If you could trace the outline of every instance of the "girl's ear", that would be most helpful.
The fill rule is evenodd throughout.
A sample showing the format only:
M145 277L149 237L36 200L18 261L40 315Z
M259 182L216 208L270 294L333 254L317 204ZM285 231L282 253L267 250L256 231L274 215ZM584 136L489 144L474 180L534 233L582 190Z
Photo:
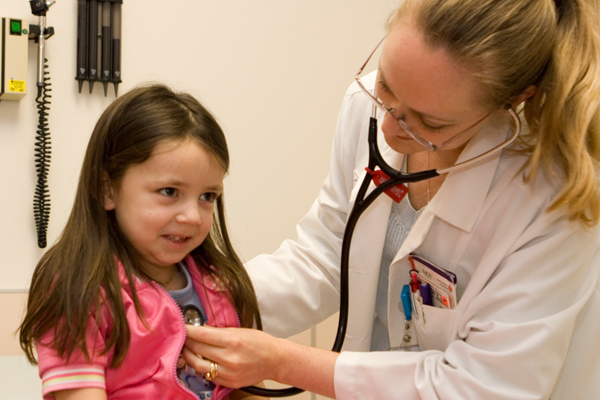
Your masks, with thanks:
M103 181L103 201L105 210L108 211L114 210L116 206L114 198L115 198L114 194L114 190L109 177L104 174Z

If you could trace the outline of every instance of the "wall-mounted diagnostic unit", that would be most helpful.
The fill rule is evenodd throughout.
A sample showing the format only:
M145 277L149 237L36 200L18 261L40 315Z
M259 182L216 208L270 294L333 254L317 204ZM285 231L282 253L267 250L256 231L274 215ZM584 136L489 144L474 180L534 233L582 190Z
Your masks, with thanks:
M0 16L2 27L0 35L0 44L1 48L0 61L0 100L4 100L19 101L26 95L27 91L28 48L28 30L29 26L27 20Z

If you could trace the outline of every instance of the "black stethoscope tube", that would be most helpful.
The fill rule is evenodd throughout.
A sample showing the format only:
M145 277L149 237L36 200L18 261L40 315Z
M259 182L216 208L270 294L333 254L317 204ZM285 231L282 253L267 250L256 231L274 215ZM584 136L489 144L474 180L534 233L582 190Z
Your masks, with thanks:
M361 215L376 199L383 192L399 184L417 182L439 176L438 170L428 170L415 173L403 173L394 169L383 160L377 145L377 119L371 116L369 124L369 169L374 171L377 166L388 175L390 179L374 189L369 195L365 196L372 179L371 174L366 174L357 194L356 199L345 228L342 245L340 275L340 307L338 329L332 351L340 352L344 341L347 325L349 306L349 260L351 241L356 226Z
M419 181L429 179L439 175L436 170L430 170L413 173L403 173L392 168L382 158L377 145L377 118L370 117L368 138L369 146L369 168L374 171L377 166L391 178L376 188L365 198L366 193L372 179L371 174L366 174L358 193L354 205L347 221L343 237L340 274L340 307L338 329L332 351L340 353L346 335L349 306L349 286L348 271L350 247L354 230L361 215L381 193L390 188L399 184ZM255 395L274 398L291 396L305 391L295 387L280 389L266 389L253 386L241 388L245 392Z
M369 123L368 141L369 145L369 169L373 171L378 167L391 178L374 189L369 195L364 197L373 177L367 173L357 194L355 202L346 225L343 238L340 271L340 307L338 329L332 351L340 352L344 341L347 325L349 306L349 258L351 241L357 222L362 214L375 200L381 193L399 184L416 182L433 178L451 171L468 166L499 151L514 141L520 133L521 127L519 118L508 104L505 109L512 117L515 123L515 130L508 140L477 156L440 171L434 170L429 170L413 173L404 173L396 170L387 164L381 155L377 143L377 129L376 108L374 107Z
M515 123L515 130L508 140L477 156L448 168L441 170L429 170L412 173L404 173L396 170L387 164L381 155L377 143L377 130L376 108L373 108L373 113L369 121L368 141L369 147L369 159L368 168L373 171L378 167L391 178L377 187L368 195L364 197L372 180L372 176L367 173L361 184L353 207L347 221L343 237L340 270L340 307L338 327L332 351L340 353L346 335L349 307L349 256L352 237L356 226L361 215L375 200L381 193L399 184L416 182L429 179L472 164L489 156L499 151L514 141L520 133L520 120L508 104L505 110L510 113ZM279 398L299 394L305 390L294 387L282 389L268 389L252 386L241 388L245 392L259 396Z

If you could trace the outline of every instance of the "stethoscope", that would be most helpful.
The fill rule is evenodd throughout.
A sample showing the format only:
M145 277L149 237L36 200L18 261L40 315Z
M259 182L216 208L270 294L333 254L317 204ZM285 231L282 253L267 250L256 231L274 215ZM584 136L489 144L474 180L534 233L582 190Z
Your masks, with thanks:
M201 326L205 324L206 318L203 313L199 308L192 304L189 304L182 308L185 324L196 326Z
M438 170L434 169L413 173L405 173L394 169L384 160L379 150L377 142L377 108L374 104L369 123L369 131L368 135L369 155L368 170L375 171L378 166L390 179L376 187L370 194L366 195L368 189L373 178L371 174L366 173L356 197L354 205L349 215L343 236L340 271L340 307L338 327L336 337L332 351L340 352L343 344L347 328L349 305L349 258L351 242L354 231L360 217L363 213L376 199L380 194L397 185L425 180L460 169L465 168L498 152L509 145L519 136L521 127L520 120L514 111L508 105L505 109L512 117L515 123L515 129L511 136L505 141L485 152L477 156L444 169ZM245 392L264 397L285 397L295 395L305 390L294 387L282 389L267 389L252 386L242 388Z

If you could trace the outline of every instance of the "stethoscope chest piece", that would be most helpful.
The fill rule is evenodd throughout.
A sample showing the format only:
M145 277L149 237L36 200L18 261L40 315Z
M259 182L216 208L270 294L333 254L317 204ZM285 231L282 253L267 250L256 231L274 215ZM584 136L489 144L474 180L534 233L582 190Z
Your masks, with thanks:
M200 310L195 306L190 304L185 306L182 311L183 313L185 324L196 326L201 326L205 324L205 320Z

